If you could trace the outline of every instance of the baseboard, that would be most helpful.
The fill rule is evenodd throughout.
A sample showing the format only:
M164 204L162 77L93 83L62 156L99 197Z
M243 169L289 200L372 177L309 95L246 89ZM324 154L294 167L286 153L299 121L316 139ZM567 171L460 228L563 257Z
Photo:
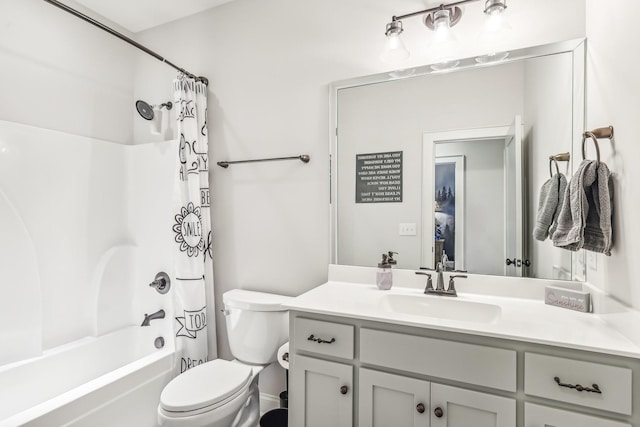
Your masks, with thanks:
M260 393L260 409L261 415L269 411L280 407L280 400L278 396L275 396L264 393Z

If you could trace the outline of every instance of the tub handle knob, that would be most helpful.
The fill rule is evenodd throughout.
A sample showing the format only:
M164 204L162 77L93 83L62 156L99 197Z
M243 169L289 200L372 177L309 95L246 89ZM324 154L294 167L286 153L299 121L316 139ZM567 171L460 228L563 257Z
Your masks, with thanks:
M159 272L155 277L155 279L148 286L153 287L161 294L165 294L169 291L170 287L170 279L167 273L163 272Z

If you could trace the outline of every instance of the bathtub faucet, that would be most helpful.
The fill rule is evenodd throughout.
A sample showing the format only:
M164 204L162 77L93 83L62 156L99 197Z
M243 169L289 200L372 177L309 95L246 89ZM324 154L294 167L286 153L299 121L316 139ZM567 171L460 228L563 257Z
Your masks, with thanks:
M150 314L145 314L145 316L141 326L148 326L150 325L150 321L156 319L161 319L165 317L165 313L162 309L158 311L149 315Z

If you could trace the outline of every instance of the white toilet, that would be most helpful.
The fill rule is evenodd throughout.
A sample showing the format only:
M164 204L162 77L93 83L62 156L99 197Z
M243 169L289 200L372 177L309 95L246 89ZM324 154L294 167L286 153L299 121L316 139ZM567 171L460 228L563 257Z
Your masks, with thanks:
M288 311L281 306L292 298L273 294L236 289L223 294L228 336L231 351L236 360L232 361L217 359L197 366L176 377L166 385L162 392L158 409L158 419L161 426L200 427L230 427L235 417L247 402L252 384L263 367L275 361L278 348L288 341Z

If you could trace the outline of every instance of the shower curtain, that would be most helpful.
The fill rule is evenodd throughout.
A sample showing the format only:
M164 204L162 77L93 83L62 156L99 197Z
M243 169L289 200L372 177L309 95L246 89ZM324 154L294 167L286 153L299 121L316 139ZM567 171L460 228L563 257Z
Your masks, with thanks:
M177 128L179 137L178 166L176 181L176 208L172 230L174 234L175 312L175 325L176 349L179 360L176 367L176 374L182 373L191 368L207 361L209 357L216 358L216 354L208 355L207 327L211 327L215 332L215 318L208 319L206 313L207 292L213 297L212 239L210 221L210 205L208 167L207 106L207 85L181 75L174 82ZM215 341L212 347L216 348Z

